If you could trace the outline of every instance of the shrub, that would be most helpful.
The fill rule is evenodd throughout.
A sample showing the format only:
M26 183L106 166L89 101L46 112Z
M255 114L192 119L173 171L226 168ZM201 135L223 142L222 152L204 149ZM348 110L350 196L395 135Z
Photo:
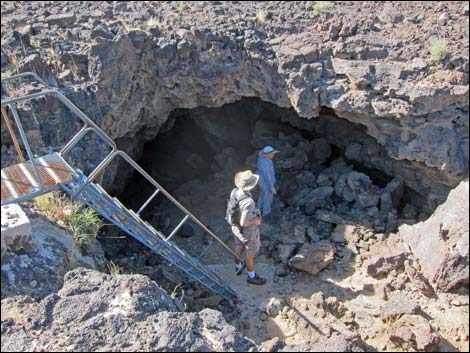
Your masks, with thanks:
M58 193L49 193L37 197L34 199L37 206L48 219L61 225L71 231L76 243L80 246L87 242L92 238L96 238L99 230L104 224L102 221L93 209L84 207L82 204L72 201L65 196Z
M190 7L185 3L180 3L177 8L177 9L180 13L188 9Z
M90 208L83 209L83 206L79 205L73 208L70 216L65 222L66 226L71 230L75 240L79 246L80 246L87 242L91 239L96 237L100 228L103 226L103 222L98 216L94 210Z
M122 272L121 268L112 261L110 260L106 262L106 264L110 274L114 276L120 275Z
M315 14L319 14L322 11L331 7L332 6L332 2L328 1L316 1L316 2L313 9L314 9Z
M446 41L439 39L441 40L437 40L432 43L430 48L429 51L434 62L439 62L443 60L448 54L447 44Z
M171 298L176 299L177 299L178 292L178 288L181 292L180 299L178 300L182 301L184 297L185 293L183 288L180 288L183 284L184 283L180 283L175 287L170 295Z

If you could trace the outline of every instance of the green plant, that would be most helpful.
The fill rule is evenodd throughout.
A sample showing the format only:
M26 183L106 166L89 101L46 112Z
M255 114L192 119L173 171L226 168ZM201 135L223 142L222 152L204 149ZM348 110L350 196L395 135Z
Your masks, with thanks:
M180 3L177 8L177 10L181 13L188 9L190 7L185 3Z
M87 242L92 238L96 238L98 233L100 229L104 224L102 220L98 216L94 210L90 208L83 209L83 206L79 205L74 205L70 216L65 222L66 226L71 230L74 238L78 245L80 246Z
M110 260L105 262L107 263L106 264L110 274L114 276L120 275L122 272L122 270L118 265L114 264L114 262Z
M183 284L184 283L179 283L179 284L175 286L175 287L170 295L171 298L176 299L178 294L178 290ZM185 294L184 289L181 288L181 296L179 300L182 301L184 297Z
M91 239L96 238L99 231L104 224L104 223L92 208L86 208L80 203L72 201L65 196L58 193L50 193L39 196L34 199L36 205L48 219L62 225L66 228L71 231L76 243L80 246Z
M64 225L66 220L70 215L73 204L72 202L67 200L64 196L56 192L54 192L38 196L34 200L36 205L45 216L50 220L58 223Z
M332 6L332 2L328 1L316 1L314 7L313 7L315 14L319 14L322 11L331 7Z
M8 51L7 53L9 62L11 67L11 71L14 72L17 70L20 64L20 59L17 54L17 53L12 51Z
M256 23L261 25L265 23L267 18L267 12L265 11L259 11L256 16L255 21Z
M32 46L37 48L41 48L41 39L37 37L32 37L30 40L30 42Z
M447 44L445 40L439 39L440 40L435 40L431 45L429 51L434 62L439 62L443 60L448 54Z

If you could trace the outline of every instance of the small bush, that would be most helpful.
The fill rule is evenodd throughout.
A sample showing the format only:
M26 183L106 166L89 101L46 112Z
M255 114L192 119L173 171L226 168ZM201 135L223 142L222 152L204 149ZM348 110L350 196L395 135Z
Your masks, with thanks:
M434 62L439 62L443 60L448 54L447 44L446 41L442 40L437 40L432 43L432 44L429 50L429 51Z
M121 268L112 261L110 260L106 262L106 264L110 274L114 276L120 275L122 272Z
M38 196L34 200L36 205L45 216L50 220L58 223L64 226L67 219L70 216L73 205L72 201L67 200L64 196L54 192Z
M183 12L189 8L189 6L185 3L180 3L177 8L180 13Z
M332 6L332 2L328 1L316 1L316 2L313 9L314 9L315 14L319 14L320 12L329 8Z
M184 283L180 283L175 287L170 295L171 298L176 299L177 299L178 294L178 290L179 288L181 292L180 299L178 300L182 301L184 297L185 293L183 288L180 288L183 284Z
M65 195L61 195L57 193L50 193L39 196L34 199L37 206L48 219L61 225L71 231L76 243L80 246L87 242L92 238L96 238L99 230L104 224L94 210L90 208L86 208L81 204L68 199Z
M94 210L90 208L83 209L83 206L79 205L73 208L70 216L65 222L66 226L71 230L74 237L78 245L82 245L87 242L91 239L96 237L100 228L103 226L103 222L98 216Z
M259 11L256 16L255 21L256 23L261 25L265 23L267 19L268 15L269 14L265 11Z

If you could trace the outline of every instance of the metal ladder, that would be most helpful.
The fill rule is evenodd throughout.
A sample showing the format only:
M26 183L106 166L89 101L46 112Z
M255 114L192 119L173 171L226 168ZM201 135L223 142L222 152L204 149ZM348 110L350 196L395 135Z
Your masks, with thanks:
M63 189L72 197L92 208L99 214L157 254L215 293L229 300L236 299L238 295L229 285L235 274L227 282L203 265L200 261L203 257L214 244L218 243L233 256L238 257L226 244L175 199L148 174L129 156L125 152L118 150L115 142L58 90L50 87L34 73L30 72L1 79L3 92L3 83L13 80L21 80L26 77L31 78L47 88L36 93L1 100L2 114L8 127L10 126L6 106L12 113L17 127L29 158L29 169L25 168L20 164L18 170L27 171L22 182L22 174L17 173L15 178L7 179L7 170L2 169L2 205L26 201L59 188ZM52 96L60 100L75 115L83 122L83 126L59 152L51 155L62 167L70 172L68 178L58 180L54 183L44 183L44 165L40 165L39 160L44 161L43 157L37 158L33 155L21 123L16 104L49 96ZM129 164L131 168L140 173L155 189L151 196L146 200L137 212L127 208L116 198L110 196L95 180L117 156ZM158 194L163 194L184 213L184 217L167 237L141 218L140 214ZM79 169L72 166L66 159L72 150L81 140L84 136L91 132L95 133L104 143L110 147L110 151L88 176ZM172 239L189 218L211 236L211 241L198 257L194 258L174 243ZM15 183L19 180L23 183L29 180L30 184L22 193L15 189ZM9 129L21 160L25 161L13 131ZM55 175L54 169L47 165L49 173ZM6 193L10 189L13 193Z

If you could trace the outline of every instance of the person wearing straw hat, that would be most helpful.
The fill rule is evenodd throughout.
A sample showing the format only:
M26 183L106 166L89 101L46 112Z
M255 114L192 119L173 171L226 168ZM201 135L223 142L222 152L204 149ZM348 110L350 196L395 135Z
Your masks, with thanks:
M252 197L251 190L258 184L259 176L248 170L235 174L235 183L236 187L232 192L230 197L235 199L238 203L240 211L240 220L235 220L232 229L235 236L235 252L241 260L244 248L248 249L244 265L239 260L235 258L237 276L241 274L246 263L247 271L247 282L256 285L265 285L266 279L261 277L255 272L254 263L255 257L260 247L260 240L259 225L262 223L260 210L256 209L255 202ZM240 228L236 227L239 223Z
M273 158L279 151L275 149L271 146L267 146L259 152L258 167L257 173L261 177L259 178L260 194L258 199L257 206L262 212L263 217L265 217L271 213L271 206L273 199L273 197L276 193L276 180L273 162Z

